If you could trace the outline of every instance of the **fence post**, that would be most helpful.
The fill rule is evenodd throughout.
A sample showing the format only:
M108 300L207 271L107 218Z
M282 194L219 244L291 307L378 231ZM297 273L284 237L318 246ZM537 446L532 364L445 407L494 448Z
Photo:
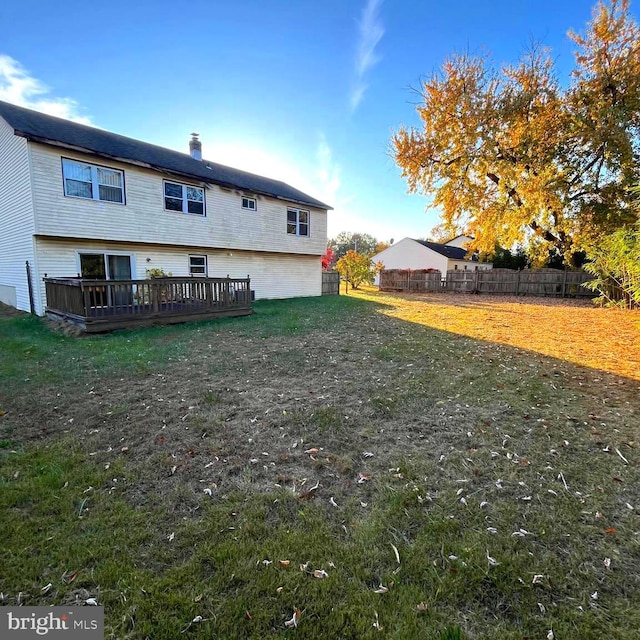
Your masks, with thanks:
M34 294L33 289L31 267L29 261L26 261L26 268L28 289L30 308L30 312L35 315L35 311Z
M566 297L566 293L567 275L567 270L566 268L564 269L562 287L561 297L564 298Z
M519 294L519 287L520 283L521 271L519 268L517 271L516 286L515 292L516 298Z

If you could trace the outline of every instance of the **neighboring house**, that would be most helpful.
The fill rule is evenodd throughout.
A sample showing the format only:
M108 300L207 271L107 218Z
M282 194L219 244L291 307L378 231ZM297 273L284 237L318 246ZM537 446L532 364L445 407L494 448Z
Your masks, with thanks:
M479 262L477 256L467 257L467 250L465 246L473 239L462 235L456 237L444 244L407 238L399 241L372 257L374 263L380 261L384 264L385 269L409 269L413 270L426 269L438 269L445 277L448 270L467 270L492 269L492 264L488 262ZM379 277L377 277L375 283L379 283Z
M331 207L284 183L204 160L196 133L190 142L189 155L5 103L0 101L0 301L24 310L30 310L25 264L27 260L32 268L36 312L43 315L46 302L42 277L81 276L98 279L144 279L147 269L161 269L175 276L249 277L257 298L279 298L322 295L321 257L327 247L327 212Z

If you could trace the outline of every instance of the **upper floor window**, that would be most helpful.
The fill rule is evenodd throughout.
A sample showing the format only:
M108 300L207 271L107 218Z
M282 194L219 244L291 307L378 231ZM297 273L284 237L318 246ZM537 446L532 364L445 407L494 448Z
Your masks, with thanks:
M257 203L255 198L246 197L242 197L242 208L245 209L254 210L254 212L257 208Z
M287 208L287 233L292 235L305 236L309 236L309 211L301 210L293 208Z
M64 192L66 196L90 199L124 204L124 173L118 170L78 161L62 158L64 186Z
M204 188L164 181L164 206L166 210L176 211L201 215L205 215L204 196Z

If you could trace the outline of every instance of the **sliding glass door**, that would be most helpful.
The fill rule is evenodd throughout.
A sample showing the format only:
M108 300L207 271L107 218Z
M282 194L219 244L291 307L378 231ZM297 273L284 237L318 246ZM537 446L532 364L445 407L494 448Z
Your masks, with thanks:
M79 253L81 277L86 279L105 280L130 280L132 275L131 256L127 255L100 253ZM132 304L132 288L124 286L118 287L105 287L95 286L91 292L91 306L119 306Z

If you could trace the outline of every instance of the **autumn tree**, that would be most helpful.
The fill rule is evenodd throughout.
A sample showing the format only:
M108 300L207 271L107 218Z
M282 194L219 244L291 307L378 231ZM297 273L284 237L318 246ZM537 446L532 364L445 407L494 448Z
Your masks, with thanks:
M373 283L375 276L383 267L382 263L374 264L370 257L359 253L353 250L349 250L346 254L339 259L336 264L336 269L340 274L343 280L351 284L352 288L357 289L363 283Z
M599 238L634 220L628 187L638 182L640 174L640 29L629 13L629 0L615 0L597 5L584 34L568 33L577 48L572 78L561 84L549 51L534 44L515 65L493 69L487 56L455 55L446 61L441 70L421 83L421 104L416 108L423 124L420 128L401 127L391 140L391 151L411 192L425 193L442 212L442 221L446 228L463 228L476 238L471 248L490 254L496 245L507 247L520 242L538 262L555 253L569 263L574 253L597 245Z
M335 261L336 257L334 252L329 245L326 250L325 254L322 255L321 260L322 271L328 271L332 268Z
M336 237L329 240L329 245L338 259L344 256L350 249L358 253L372 255L376 252L377 240L372 236L366 233L348 232L341 232Z

